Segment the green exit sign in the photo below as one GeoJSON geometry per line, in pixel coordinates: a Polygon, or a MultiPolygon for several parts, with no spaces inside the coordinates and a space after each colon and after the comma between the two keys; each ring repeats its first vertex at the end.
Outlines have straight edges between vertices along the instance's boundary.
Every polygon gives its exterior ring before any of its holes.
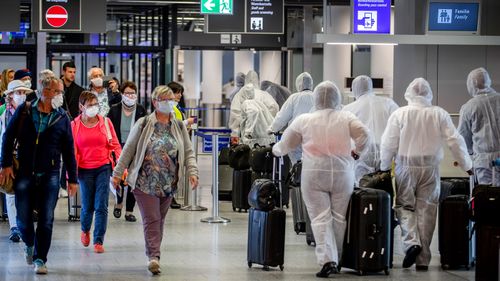
{"type": "Polygon", "coordinates": [[[233,0],[201,0],[200,5],[201,3],[201,13],[204,14],[233,14],[233,0]]]}

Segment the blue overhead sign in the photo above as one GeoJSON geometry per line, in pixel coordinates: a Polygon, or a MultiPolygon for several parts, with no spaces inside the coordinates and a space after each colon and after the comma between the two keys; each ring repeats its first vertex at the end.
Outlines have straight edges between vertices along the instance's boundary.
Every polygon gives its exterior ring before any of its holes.
{"type": "Polygon", "coordinates": [[[365,33],[370,34],[389,34],[391,26],[391,0],[353,0],[353,33],[361,34],[365,33]]]}
{"type": "Polygon", "coordinates": [[[476,32],[478,29],[478,25],[479,3],[455,3],[431,2],[429,5],[428,28],[429,31],[465,31],[476,32]]]}

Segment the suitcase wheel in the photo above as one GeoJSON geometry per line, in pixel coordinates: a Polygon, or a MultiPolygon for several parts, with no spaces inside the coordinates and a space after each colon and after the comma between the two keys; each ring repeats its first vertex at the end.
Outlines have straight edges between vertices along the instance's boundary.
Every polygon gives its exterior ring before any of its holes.
{"type": "Polygon", "coordinates": [[[252,262],[248,262],[248,267],[251,268],[252,266],[252,262]]]}
{"type": "Polygon", "coordinates": [[[284,265],[279,265],[280,270],[283,271],[284,269],[284,265]]]}
{"type": "Polygon", "coordinates": [[[359,276],[361,276],[365,275],[365,272],[361,270],[359,270],[358,273],[359,276]]]}
{"type": "Polygon", "coordinates": [[[441,267],[443,270],[447,270],[451,267],[447,264],[442,264],[441,267]]]}
{"type": "Polygon", "coordinates": [[[267,271],[271,270],[270,269],[269,266],[265,265],[264,265],[262,269],[262,270],[267,271]]]}

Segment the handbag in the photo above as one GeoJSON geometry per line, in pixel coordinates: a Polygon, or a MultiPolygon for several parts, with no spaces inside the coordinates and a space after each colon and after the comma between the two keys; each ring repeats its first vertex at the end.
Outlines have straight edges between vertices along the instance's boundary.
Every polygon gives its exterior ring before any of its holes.
{"type": "MultiPolygon", "coordinates": [[[[279,197],[279,191],[273,181],[268,179],[258,179],[254,181],[254,182],[248,195],[248,202],[250,206],[258,210],[265,211],[270,211],[274,209],[276,205],[277,198],[279,197]]],[[[278,203],[280,202],[278,198],[278,203]]]]}
{"type": "MultiPolygon", "coordinates": [[[[15,177],[19,169],[19,161],[17,157],[17,149],[19,136],[21,135],[21,130],[26,119],[30,113],[29,113],[31,106],[31,102],[27,101],[19,119],[19,123],[16,129],[16,133],[13,146],[14,147],[12,165],[14,176],[15,177]]],[[[15,194],[14,185],[14,179],[8,177],[3,185],[0,185],[0,192],[8,194],[15,194]]]]}
{"type": "Polygon", "coordinates": [[[232,146],[229,151],[228,159],[230,167],[236,170],[244,170],[250,168],[249,160],[250,156],[250,147],[245,144],[241,144],[236,146],[232,146]]]}

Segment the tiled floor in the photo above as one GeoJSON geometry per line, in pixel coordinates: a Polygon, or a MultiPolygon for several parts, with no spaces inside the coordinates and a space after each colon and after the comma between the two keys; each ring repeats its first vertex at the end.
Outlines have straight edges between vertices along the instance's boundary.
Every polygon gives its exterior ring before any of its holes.
{"type": "MultiPolygon", "coordinates": [[[[221,215],[231,219],[230,223],[223,225],[201,223],[200,219],[211,215],[211,208],[206,212],[189,212],[177,210],[170,210],[167,219],[162,250],[162,275],[153,277],[147,272],[142,228],[140,222],[132,223],[112,217],[112,205],[110,201],[110,217],[105,243],[106,252],[102,254],[94,254],[91,248],[83,248],[79,241],[80,227],[78,222],[67,222],[67,199],[61,199],[58,205],[52,245],[48,261],[49,274],[45,276],[35,276],[32,267],[25,264],[23,257],[23,243],[14,244],[8,241],[8,222],[0,222],[0,281],[35,280],[114,280],[118,281],[131,280],[273,280],[320,280],[313,276],[320,268],[315,262],[314,248],[306,245],[304,235],[296,235],[293,231],[291,209],[287,209],[287,218],[285,260],[285,268],[283,272],[276,269],[266,272],[261,270],[259,266],[249,269],[246,261],[247,227],[247,213],[233,213],[230,202],[220,202],[221,215]]],[[[360,277],[347,270],[332,278],[339,280],[474,280],[474,272],[462,270],[456,271],[441,271],[439,264],[439,254],[437,248],[437,231],[432,244],[433,254],[432,264],[428,272],[417,272],[413,269],[405,270],[401,268],[402,256],[400,240],[396,229],[395,250],[395,266],[391,271],[390,276],[379,274],[360,277]]],[[[201,191],[201,204],[210,208],[210,157],[201,156],[200,161],[202,186],[201,191]]],[[[136,217],[140,217],[136,208],[136,217]]]]}

